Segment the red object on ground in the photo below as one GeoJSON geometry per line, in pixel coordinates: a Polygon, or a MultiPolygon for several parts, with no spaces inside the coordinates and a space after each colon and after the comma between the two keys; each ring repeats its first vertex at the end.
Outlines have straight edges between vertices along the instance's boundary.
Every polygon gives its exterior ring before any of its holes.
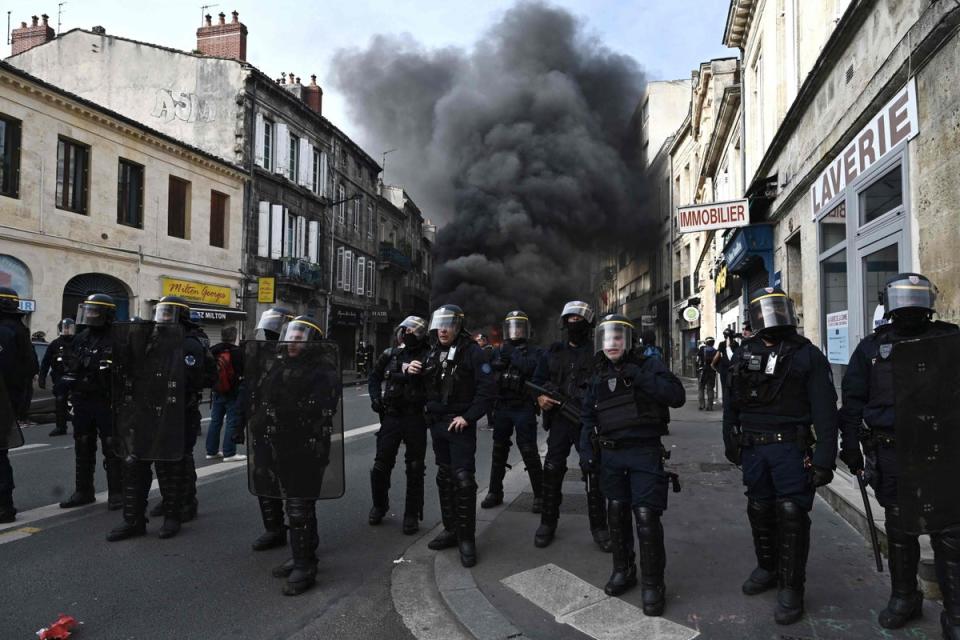
{"type": "Polygon", "coordinates": [[[72,631],[76,628],[78,624],[75,618],[61,613],[60,616],[50,627],[41,629],[36,633],[40,640],[66,640],[71,637],[72,631]]]}

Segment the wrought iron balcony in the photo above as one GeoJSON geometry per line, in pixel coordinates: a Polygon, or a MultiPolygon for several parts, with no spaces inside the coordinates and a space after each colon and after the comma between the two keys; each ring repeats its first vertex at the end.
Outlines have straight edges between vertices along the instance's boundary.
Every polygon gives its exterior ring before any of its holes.
{"type": "Polygon", "coordinates": [[[382,268],[388,268],[392,267],[405,272],[412,270],[412,265],[411,258],[400,250],[387,243],[381,243],[379,254],[379,263],[382,268]]]}
{"type": "Polygon", "coordinates": [[[313,287],[319,287],[323,285],[323,276],[321,266],[299,258],[289,257],[285,257],[275,261],[277,265],[277,276],[297,283],[313,287]]]}

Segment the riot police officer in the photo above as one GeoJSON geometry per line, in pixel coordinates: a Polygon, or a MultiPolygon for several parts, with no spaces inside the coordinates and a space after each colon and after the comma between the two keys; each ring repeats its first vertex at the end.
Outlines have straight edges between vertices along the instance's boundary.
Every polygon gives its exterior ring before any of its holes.
{"type": "Polygon", "coordinates": [[[543,470],[537,443],[537,428],[536,405],[528,392],[526,384],[532,377],[542,354],[541,350],[528,344],[532,332],[529,319],[523,310],[515,310],[508,313],[503,323],[504,342],[494,353],[491,363],[493,369],[498,375],[497,394],[494,406],[493,439],[491,459],[491,475],[488,493],[480,505],[486,510],[503,503],[503,483],[511,441],[511,436],[515,431],[517,446],[526,468],[534,495],[533,513],[541,513],[542,507],[543,470]]]}
{"type": "Polygon", "coordinates": [[[397,346],[386,349],[378,359],[370,374],[368,384],[372,410],[380,416],[381,424],[377,433],[375,461],[370,473],[373,503],[368,520],[371,525],[379,525],[389,508],[390,478],[401,442],[405,445],[406,497],[403,521],[403,533],[409,535],[416,533],[423,515],[425,460],[427,437],[423,411],[426,395],[422,373],[429,351],[426,320],[417,316],[408,316],[397,327],[396,336],[397,346]]]}
{"type": "Polygon", "coordinates": [[[38,385],[42,389],[46,389],[46,379],[49,372],[53,382],[53,392],[55,400],[55,428],[49,433],[50,437],[67,434],[68,403],[67,399],[68,391],[67,386],[63,379],[68,359],[70,355],[72,342],[75,335],[75,321],[68,317],[61,320],[58,324],[58,336],[48,347],[41,362],[38,385]]]}
{"type": "Polygon", "coordinates": [[[744,594],[753,596],[776,586],[780,587],[774,617],[776,624],[791,624],[802,618],[806,563],[810,541],[810,517],[816,488],[831,482],[837,450],[838,420],[835,391],[829,364],[821,351],[797,333],[797,320],[792,300],[779,288],[763,288],[752,295],[748,311],[755,334],[743,341],[730,366],[729,396],[724,400],[723,435],[727,459],[742,466],[748,501],[747,510],[758,564],[741,588],[744,594]],[[816,433],[816,448],[812,448],[811,423],[816,433]]]}
{"type": "MultiPolygon", "coordinates": [[[[907,532],[911,528],[904,520],[902,499],[898,499],[898,484],[901,474],[898,464],[896,425],[900,408],[895,403],[894,368],[898,352],[897,345],[905,341],[952,336],[960,331],[956,325],[932,320],[936,299],[936,289],[926,276],[913,273],[901,273],[887,280],[883,290],[884,317],[890,320],[862,340],[852,355],[842,382],[843,403],[840,412],[844,445],[840,457],[854,474],[864,473],[865,462],[856,439],[861,436],[868,461],[866,478],[874,488],[876,497],[885,510],[889,568],[892,588],[888,605],[879,613],[879,624],[886,629],[897,629],[921,615],[923,596],[916,586],[920,550],[917,535],[907,532]]],[[[960,638],[960,531],[956,527],[930,533],[945,609],[941,616],[944,638],[954,640],[960,638]]]]}
{"type": "Polygon", "coordinates": [[[469,567],[476,565],[475,528],[476,493],[475,460],[477,431],[476,424],[488,410],[494,392],[492,370],[482,350],[464,329],[464,313],[458,305],[444,304],[433,312],[430,325],[432,348],[424,373],[427,392],[426,412],[437,466],[437,483],[444,530],[428,544],[429,549],[438,550],[458,546],[462,566],[469,567]]]}
{"type": "Polygon", "coordinates": [[[70,388],[70,397],[74,410],[74,434],[76,458],[76,490],[68,499],[60,503],[60,508],[71,508],[95,502],[94,477],[98,435],[100,440],[107,480],[108,494],[108,509],[115,510],[122,508],[122,463],[115,453],[112,419],[110,369],[113,345],[110,330],[116,311],[115,299],[106,294],[92,294],[79,304],[76,322],[82,329],[73,340],[66,375],[70,388]]]}
{"type": "Polygon", "coordinates": [[[712,364],[717,352],[714,346],[716,340],[712,337],[707,337],[702,347],[698,350],[696,362],[698,371],[698,406],[700,410],[712,411],[714,406],[714,399],[717,373],[712,364]]]}
{"type": "Polygon", "coordinates": [[[8,449],[22,445],[22,439],[17,422],[17,418],[25,418],[29,409],[29,392],[33,377],[39,369],[35,352],[32,346],[29,331],[22,321],[19,306],[20,301],[18,293],[9,287],[0,287],[0,373],[0,396],[0,400],[3,404],[0,408],[0,523],[14,522],[16,514],[12,497],[14,486],[13,472],[8,456],[8,449]]]}
{"type": "Polygon", "coordinates": [[[601,318],[595,333],[596,371],[589,384],[583,403],[580,452],[590,466],[599,464],[602,492],[608,500],[608,517],[613,556],[613,572],[605,588],[607,595],[618,596],[638,583],[630,513],[635,517],[640,555],[641,595],[644,613],[649,616],[661,616],[665,605],[664,573],[666,560],[661,516],[667,507],[668,475],[662,466],[666,454],[660,438],[668,433],[669,407],[681,407],[685,401],[685,391],[681,381],[667,369],[661,360],[643,356],[640,350],[633,347],[634,326],[624,315],[612,314],[601,318]]]}
{"type": "MultiPolygon", "coordinates": [[[[543,467],[543,499],[541,523],[535,533],[534,544],[538,547],[546,547],[553,541],[558,524],[562,499],[562,486],[567,469],[567,460],[572,446],[579,452],[581,429],[580,412],[587,385],[592,374],[594,356],[591,334],[595,316],[592,306],[582,301],[570,301],[563,306],[560,319],[564,340],[553,343],[542,356],[533,375],[534,384],[549,389],[553,394],[539,394],[537,401],[543,413],[543,425],[547,433],[547,451],[543,467]]],[[[600,490],[597,467],[583,463],[585,458],[581,457],[581,468],[586,490],[589,524],[594,541],[606,552],[611,551],[604,498],[600,490]]]]}

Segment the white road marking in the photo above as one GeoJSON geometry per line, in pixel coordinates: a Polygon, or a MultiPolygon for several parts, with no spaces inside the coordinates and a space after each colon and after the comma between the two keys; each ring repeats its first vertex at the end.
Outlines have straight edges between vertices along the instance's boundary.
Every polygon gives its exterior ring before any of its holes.
{"type": "Polygon", "coordinates": [[[13,454],[33,449],[44,448],[50,447],[50,444],[38,443],[32,444],[26,444],[22,446],[10,450],[9,453],[13,454]]]}
{"type": "MultiPolygon", "coordinates": [[[[20,531],[26,525],[40,521],[45,519],[70,513],[80,513],[96,508],[103,508],[107,495],[107,491],[102,491],[96,494],[97,502],[67,510],[59,508],[59,502],[18,513],[17,518],[13,523],[0,524],[0,545],[29,536],[32,532],[24,533],[20,531]]],[[[215,476],[234,471],[241,471],[246,472],[247,465],[220,461],[216,463],[196,468],[198,479],[215,476]]],[[[345,432],[343,437],[345,441],[376,431],[380,428],[379,422],[370,425],[354,428],[345,432]]],[[[31,446],[36,447],[46,447],[50,445],[44,444],[26,445],[17,450],[21,450],[31,446]]],[[[155,478],[151,485],[151,491],[159,489],[155,478]]]]}
{"type": "Polygon", "coordinates": [[[356,395],[359,397],[369,397],[370,394],[367,392],[365,393],[360,393],[356,395]]]}
{"type": "Polygon", "coordinates": [[[609,598],[603,591],[553,563],[542,566],[504,578],[501,583],[553,616],[558,623],[571,626],[587,636],[600,640],[631,640],[642,637],[646,640],[691,640],[699,635],[698,631],[673,622],[661,617],[646,617],[640,609],[618,598],[609,598]]]}

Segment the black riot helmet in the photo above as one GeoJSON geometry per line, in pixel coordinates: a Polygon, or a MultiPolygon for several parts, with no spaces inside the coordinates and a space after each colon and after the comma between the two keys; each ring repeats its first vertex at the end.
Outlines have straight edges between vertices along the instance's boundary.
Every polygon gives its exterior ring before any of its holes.
{"type": "Polygon", "coordinates": [[[116,305],[113,297],[107,294],[97,293],[88,296],[78,307],[76,322],[78,326],[99,327],[107,326],[112,323],[116,313],[116,305]]]}
{"type": "Polygon", "coordinates": [[[280,342],[307,342],[311,341],[322,340],[324,335],[319,322],[311,316],[304,315],[300,315],[291,320],[283,326],[280,337],[280,342]]]}
{"type": "Polygon", "coordinates": [[[58,324],[58,332],[61,336],[70,337],[74,336],[76,331],[76,322],[71,318],[68,317],[61,320],[58,324]]]}
{"type": "Polygon", "coordinates": [[[771,334],[788,327],[797,328],[798,322],[793,302],[780,287],[768,287],[756,291],[751,297],[748,313],[753,330],[757,335],[771,334]]]}
{"type": "Polygon", "coordinates": [[[190,322],[190,308],[188,303],[184,299],[177,296],[163,296],[156,304],[154,315],[154,321],[159,324],[171,324],[186,323],[190,322]]]}
{"type": "Polygon", "coordinates": [[[285,307],[277,306],[269,308],[262,313],[255,330],[263,330],[265,339],[272,340],[277,340],[284,325],[294,319],[294,313],[285,307]]]}
{"type": "Polygon", "coordinates": [[[913,273],[901,273],[888,279],[885,284],[882,293],[884,309],[884,318],[890,318],[893,314],[907,310],[915,310],[929,317],[934,311],[938,291],[928,278],[921,274],[913,273]]]}
{"type": "Polygon", "coordinates": [[[567,302],[564,306],[561,315],[561,328],[566,331],[568,341],[578,346],[588,343],[590,330],[594,324],[595,314],[591,306],[587,302],[575,300],[567,302]]]}
{"type": "Polygon", "coordinates": [[[395,334],[396,338],[398,344],[403,344],[408,347],[412,347],[417,346],[422,343],[426,336],[427,332],[427,324],[426,320],[418,316],[411,315],[407,317],[397,326],[395,334]]]}
{"type": "Polygon", "coordinates": [[[602,353],[612,362],[619,362],[626,353],[632,350],[635,327],[627,317],[620,314],[609,314],[600,319],[595,332],[595,350],[598,354],[602,353]]]}
{"type": "Polygon", "coordinates": [[[449,331],[455,339],[463,330],[465,322],[464,312],[459,306],[451,304],[444,304],[437,308],[432,314],[429,328],[430,333],[437,336],[441,330],[449,331]]]}
{"type": "Polygon", "coordinates": [[[20,301],[19,294],[14,289],[7,287],[0,287],[0,313],[14,315],[22,315],[19,307],[20,301]]]}
{"type": "Polygon", "coordinates": [[[531,336],[530,322],[526,313],[520,310],[515,310],[508,313],[503,322],[503,337],[512,342],[519,342],[528,340],[531,336]]]}
{"type": "Polygon", "coordinates": [[[569,316],[580,316],[588,325],[592,327],[594,322],[595,316],[594,310],[587,302],[575,300],[567,302],[564,306],[561,315],[561,320],[565,325],[569,316]]]}

